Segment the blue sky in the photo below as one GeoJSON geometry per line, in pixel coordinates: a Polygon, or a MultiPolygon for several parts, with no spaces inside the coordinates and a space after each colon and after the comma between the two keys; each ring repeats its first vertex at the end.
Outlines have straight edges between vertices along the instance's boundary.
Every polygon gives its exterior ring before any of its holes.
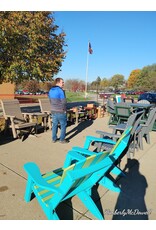
{"type": "Polygon", "coordinates": [[[144,0],[140,1],[134,0],[92,0],[88,1],[82,0],[65,0],[61,1],[37,0],[32,1],[28,0],[19,1],[15,0],[5,0],[0,6],[0,10],[11,10],[18,11],[23,10],[54,11],[55,13],[56,24],[66,33],[66,42],[68,45],[67,51],[67,56],[62,65],[62,70],[57,76],[63,77],[65,79],[79,79],[85,81],[86,77],[87,54],[88,50],[88,41],[90,41],[93,50],[93,54],[89,56],[88,75],[88,82],[92,82],[99,76],[102,78],[109,78],[116,74],[122,74],[127,80],[132,70],[137,69],[141,69],[145,66],[156,63],[156,5],[154,0],[144,0]]]}
{"type": "Polygon", "coordinates": [[[141,69],[145,66],[156,63],[156,11],[152,12],[153,11],[55,11],[54,18],[55,16],[55,23],[66,33],[67,55],[62,65],[62,71],[57,75],[64,78],[64,80],[71,79],[80,79],[85,81],[86,75],[87,56],[88,50],[88,41],[90,41],[93,50],[93,54],[89,55],[88,68],[88,82],[92,82],[99,76],[102,78],[109,78],[116,74],[120,74],[124,75],[125,79],[128,79],[131,71],[135,69],[141,69]]]}

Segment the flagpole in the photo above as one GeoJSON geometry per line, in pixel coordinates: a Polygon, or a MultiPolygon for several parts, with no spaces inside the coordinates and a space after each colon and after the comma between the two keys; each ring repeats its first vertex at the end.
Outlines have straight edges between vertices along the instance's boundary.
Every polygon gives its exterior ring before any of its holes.
{"type": "Polygon", "coordinates": [[[87,56],[86,69],[86,75],[85,88],[85,98],[87,98],[87,89],[88,75],[88,69],[89,57],[89,53],[88,49],[89,45],[89,41],[88,43],[87,52],[87,56]]]}

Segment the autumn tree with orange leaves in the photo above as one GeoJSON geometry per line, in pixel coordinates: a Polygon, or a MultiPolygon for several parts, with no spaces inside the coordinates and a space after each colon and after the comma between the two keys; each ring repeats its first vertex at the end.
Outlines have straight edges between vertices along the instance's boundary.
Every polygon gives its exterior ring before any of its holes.
{"type": "Polygon", "coordinates": [[[0,15],[0,83],[5,82],[9,82],[20,83],[25,80],[50,81],[52,80],[53,76],[59,72],[63,61],[65,59],[66,53],[64,50],[65,45],[65,33],[63,32],[58,33],[59,26],[55,25],[54,13],[41,11],[43,12],[20,11],[18,12],[10,11],[2,12],[1,10],[0,15]]]}
{"type": "Polygon", "coordinates": [[[127,81],[127,87],[130,89],[135,89],[136,87],[137,80],[139,75],[141,71],[140,69],[135,69],[137,70],[134,70],[131,72],[129,77],[127,81]]]}

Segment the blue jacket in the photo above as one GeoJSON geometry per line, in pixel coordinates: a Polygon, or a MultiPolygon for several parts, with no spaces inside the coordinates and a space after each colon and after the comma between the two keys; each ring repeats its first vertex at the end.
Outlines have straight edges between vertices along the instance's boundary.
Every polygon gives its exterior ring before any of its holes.
{"type": "Polygon", "coordinates": [[[65,113],[67,109],[67,103],[65,93],[63,89],[61,87],[57,86],[53,86],[50,90],[49,93],[49,97],[51,105],[51,109],[52,113],[65,113]]]}

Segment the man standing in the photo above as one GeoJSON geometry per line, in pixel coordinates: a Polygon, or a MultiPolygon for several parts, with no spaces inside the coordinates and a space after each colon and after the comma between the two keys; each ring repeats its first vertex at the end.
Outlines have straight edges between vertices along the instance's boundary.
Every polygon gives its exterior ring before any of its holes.
{"type": "Polygon", "coordinates": [[[54,144],[57,140],[58,124],[60,124],[61,131],[60,136],[60,143],[67,143],[69,142],[65,139],[67,122],[67,112],[66,114],[67,107],[67,103],[65,93],[63,89],[64,85],[64,82],[62,78],[56,78],[55,81],[55,86],[52,87],[49,92],[49,97],[51,105],[52,119],[52,141],[54,144]]]}

